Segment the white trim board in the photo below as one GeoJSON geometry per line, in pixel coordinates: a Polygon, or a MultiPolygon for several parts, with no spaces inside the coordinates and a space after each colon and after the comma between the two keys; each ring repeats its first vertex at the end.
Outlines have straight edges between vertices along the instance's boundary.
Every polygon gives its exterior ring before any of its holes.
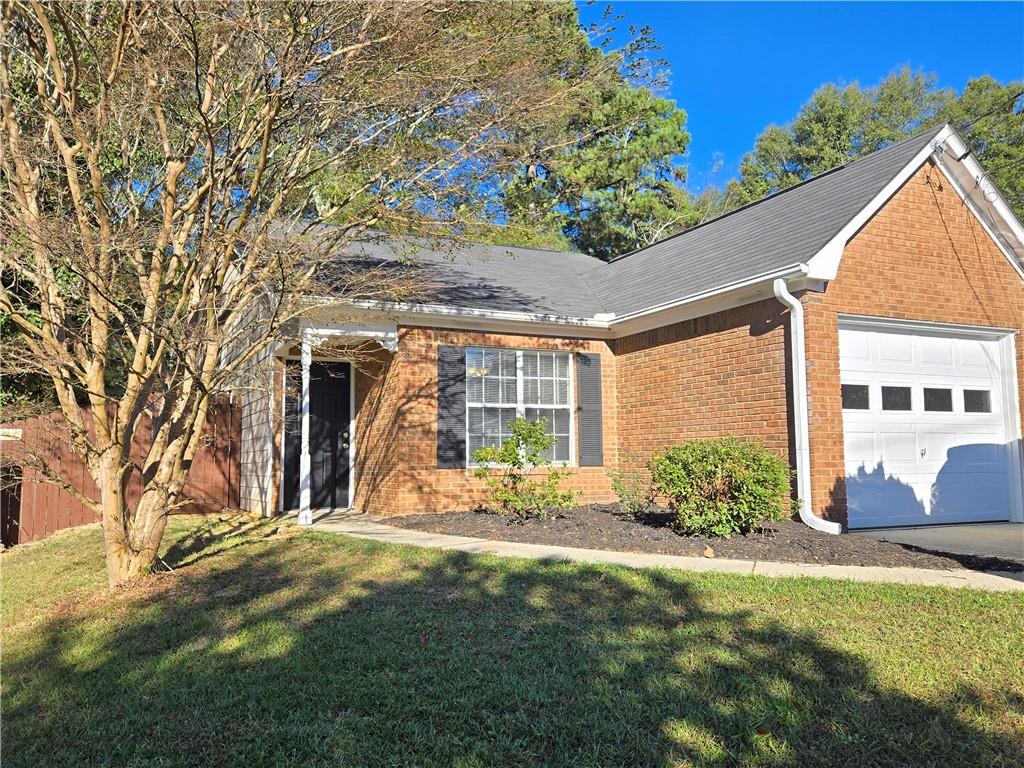
{"type": "Polygon", "coordinates": [[[798,263],[790,266],[649,309],[625,315],[600,314],[590,318],[573,318],[502,311],[379,302],[353,303],[346,311],[372,318],[386,317],[397,324],[410,327],[440,328],[522,335],[603,340],[619,338],[773,297],[772,282],[779,277],[785,278],[793,290],[824,290],[822,281],[807,279],[807,265],[798,263]]]}
{"type": "MultiPolygon", "coordinates": [[[[943,154],[937,154],[936,165],[967,206],[985,232],[993,241],[1020,277],[1024,280],[1024,266],[1014,255],[1005,238],[996,232],[991,225],[988,216],[984,215],[974,197],[968,193],[961,180],[957,179],[953,169],[943,160],[943,154]]],[[[1004,219],[1009,224],[1019,224],[1012,213],[1004,219]]],[[[1017,236],[1024,242],[1024,231],[1017,236]]],[[[965,165],[967,160],[973,161],[973,156],[968,156],[965,160],[965,165]]],[[[984,174],[979,170],[978,178],[983,178],[984,174]]],[[[980,169],[980,165],[974,161],[975,166],[980,169]]],[[[1024,259],[1024,251],[1019,258],[1024,259]]],[[[976,181],[976,185],[980,186],[980,182],[976,181]]]]}
{"type": "Polygon", "coordinates": [[[978,338],[994,340],[1018,334],[1018,329],[958,324],[885,317],[838,313],[837,318],[840,328],[848,329],[882,331],[923,334],[937,336],[953,336],[959,338],[978,338]]]}

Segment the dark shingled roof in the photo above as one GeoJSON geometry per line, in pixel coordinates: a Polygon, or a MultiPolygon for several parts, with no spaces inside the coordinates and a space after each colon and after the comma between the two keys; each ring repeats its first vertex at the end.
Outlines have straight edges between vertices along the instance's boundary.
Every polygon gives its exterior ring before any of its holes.
{"type": "Polygon", "coordinates": [[[679,300],[808,261],[884,188],[940,131],[940,127],[859,159],[783,191],[587,272],[585,278],[610,312],[621,315],[679,300]]]}
{"type": "Polygon", "coordinates": [[[393,263],[421,270],[433,288],[415,301],[475,309],[504,310],[582,318],[600,313],[629,314],[689,298],[808,261],[884,188],[939,132],[939,127],[852,162],[689,230],[604,264],[585,254],[499,245],[475,244],[460,247],[406,236],[375,236],[345,247],[346,254],[370,265],[393,263]]]}
{"type": "Polygon", "coordinates": [[[372,267],[394,263],[404,270],[415,269],[425,289],[413,299],[416,303],[439,304],[462,308],[523,312],[585,319],[607,310],[582,277],[582,273],[603,262],[582,253],[474,243],[464,245],[403,235],[373,236],[345,246],[347,268],[372,267]]]}

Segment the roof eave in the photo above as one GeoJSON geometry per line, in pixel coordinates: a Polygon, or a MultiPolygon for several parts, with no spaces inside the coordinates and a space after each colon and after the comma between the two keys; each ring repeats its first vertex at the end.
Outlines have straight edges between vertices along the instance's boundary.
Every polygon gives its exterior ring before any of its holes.
{"type": "Polygon", "coordinates": [[[789,266],[711,290],[619,316],[609,313],[598,313],[591,317],[577,317],[553,314],[492,310],[435,304],[423,304],[366,300],[323,302],[325,307],[343,307],[346,313],[357,316],[388,317],[403,325],[426,327],[608,339],[622,337],[772,297],[771,282],[780,277],[789,280],[804,281],[796,287],[806,287],[807,264],[796,263],[789,266]]]}
{"type": "Polygon", "coordinates": [[[779,278],[795,282],[794,288],[798,289],[811,286],[808,280],[808,264],[795,263],[788,266],[671,302],[616,317],[611,326],[616,338],[623,337],[752,303],[773,297],[772,283],[779,278]]]}
{"type": "Polygon", "coordinates": [[[613,315],[597,314],[591,317],[581,317],[551,313],[537,313],[503,310],[493,310],[438,304],[365,300],[357,300],[345,303],[346,310],[358,315],[385,316],[392,318],[402,325],[454,329],[541,335],[574,336],[590,338],[611,338],[610,321],[613,315]]]}
{"type": "Polygon", "coordinates": [[[808,260],[808,276],[812,279],[827,281],[835,279],[846,244],[875,213],[882,207],[954,131],[947,123],[916,155],[849,221],[808,260]]]}
{"type": "Polygon", "coordinates": [[[970,152],[969,148],[953,127],[947,123],[853,218],[816,252],[808,262],[808,278],[827,282],[835,279],[846,245],[856,234],[918,170],[930,157],[935,156],[939,167],[958,193],[995,241],[1013,268],[1024,280],[1024,227],[996,189],[983,207],[958,175],[957,170],[962,168],[977,190],[985,181],[985,171],[970,152]]]}

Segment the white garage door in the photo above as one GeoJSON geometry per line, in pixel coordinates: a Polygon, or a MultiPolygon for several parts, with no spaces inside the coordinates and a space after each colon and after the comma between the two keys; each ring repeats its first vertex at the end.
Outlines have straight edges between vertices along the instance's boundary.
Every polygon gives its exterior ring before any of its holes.
{"type": "Polygon", "coordinates": [[[840,326],[840,360],[843,406],[846,488],[850,528],[1008,520],[1020,494],[1010,413],[1015,398],[1008,397],[1013,365],[1002,340],[974,336],[873,328],[860,323],[840,326]]]}

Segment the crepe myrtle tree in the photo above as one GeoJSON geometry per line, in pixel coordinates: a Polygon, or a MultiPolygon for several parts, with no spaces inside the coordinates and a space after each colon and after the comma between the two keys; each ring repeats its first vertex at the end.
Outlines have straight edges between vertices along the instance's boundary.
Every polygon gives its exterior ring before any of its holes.
{"type": "Polygon", "coordinates": [[[616,58],[591,46],[571,4],[387,2],[36,3],[11,0],[0,10],[0,311],[7,330],[3,360],[8,371],[32,372],[47,382],[78,453],[99,490],[94,498],[84,496],[42,460],[41,468],[101,518],[110,586],[129,583],[156,559],[168,512],[179,504],[212,398],[232,388],[271,339],[280,340],[315,305],[355,298],[406,299],[420,288],[404,271],[361,269],[340,254],[345,244],[373,229],[457,234],[461,210],[478,210],[499,176],[545,156],[605,78],[615,75],[616,58]],[[152,427],[141,458],[129,454],[144,417],[152,427]],[[141,478],[141,499],[130,509],[125,489],[133,472],[141,478]]]}

